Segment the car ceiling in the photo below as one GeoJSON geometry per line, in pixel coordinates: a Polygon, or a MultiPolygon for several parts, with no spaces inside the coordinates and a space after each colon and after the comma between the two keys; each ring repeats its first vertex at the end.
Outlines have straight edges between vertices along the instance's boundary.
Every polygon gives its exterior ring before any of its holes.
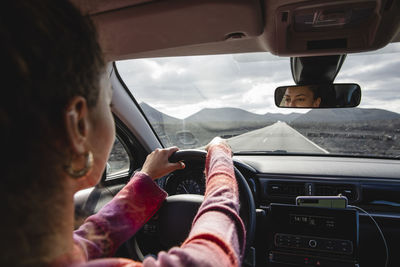
{"type": "Polygon", "coordinates": [[[146,0],[72,0],[83,12],[91,16],[98,28],[100,41],[107,58],[110,61],[122,59],[146,57],[171,56],[268,51],[279,56],[305,56],[360,52],[378,49],[390,42],[400,42],[400,1],[392,0],[353,0],[339,1],[269,0],[262,1],[252,0],[202,0],[160,0],[156,1],[146,0]],[[347,27],[326,27],[304,31],[300,31],[294,26],[295,16],[302,13],[323,11],[327,14],[338,13],[350,10],[354,13],[367,5],[373,11],[363,16],[364,19],[347,27]]]}

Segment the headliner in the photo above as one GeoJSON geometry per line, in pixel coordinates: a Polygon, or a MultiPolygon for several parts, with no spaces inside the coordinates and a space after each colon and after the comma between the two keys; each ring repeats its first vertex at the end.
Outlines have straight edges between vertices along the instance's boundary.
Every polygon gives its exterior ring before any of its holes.
{"type": "MultiPolygon", "coordinates": [[[[390,42],[400,42],[400,1],[392,1],[389,7],[389,0],[378,0],[372,1],[375,6],[375,16],[365,23],[347,30],[330,30],[318,33],[282,33],[291,25],[281,25],[277,14],[283,10],[303,10],[307,4],[310,8],[310,1],[300,0],[232,0],[228,1],[222,0],[164,0],[160,1],[146,0],[71,0],[85,13],[91,16],[99,30],[100,42],[109,61],[132,58],[213,54],[228,53],[261,52],[267,51],[280,56],[300,56],[323,55],[360,52],[379,49],[390,42]],[[302,43],[310,40],[332,38],[348,38],[347,47],[312,50],[302,49],[302,43]],[[290,39],[281,39],[290,35],[290,39]],[[365,36],[359,33],[365,31],[365,36]]],[[[313,6],[322,7],[329,5],[342,5],[347,8],[354,4],[365,5],[372,2],[368,0],[358,0],[336,1],[319,0],[312,2],[313,6]]]]}

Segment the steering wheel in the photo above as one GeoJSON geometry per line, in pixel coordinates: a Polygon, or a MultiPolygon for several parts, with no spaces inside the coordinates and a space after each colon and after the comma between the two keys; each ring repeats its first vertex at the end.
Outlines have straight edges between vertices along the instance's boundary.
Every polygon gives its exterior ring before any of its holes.
{"type": "MultiPolygon", "coordinates": [[[[174,246],[179,246],[188,236],[194,218],[199,208],[203,201],[204,196],[191,194],[182,194],[167,197],[162,206],[150,223],[156,228],[158,238],[159,246],[154,246],[166,250],[174,246]]],[[[239,190],[240,208],[239,214],[244,223],[246,230],[246,250],[250,247],[254,239],[256,220],[255,206],[254,199],[249,186],[245,179],[238,169],[234,167],[235,176],[237,181],[239,190]]],[[[190,162],[194,162],[205,165],[205,161],[207,152],[202,150],[181,150],[174,153],[169,159],[170,162],[176,162],[181,161],[190,162]]],[[[134,249],[139,260],[143,261],[144,258],[142,250],[140,247],[140,234],[136,234],[133,239],[134,249]]],[[[156,253],[154,250],[150,253],[156,253]]]]}

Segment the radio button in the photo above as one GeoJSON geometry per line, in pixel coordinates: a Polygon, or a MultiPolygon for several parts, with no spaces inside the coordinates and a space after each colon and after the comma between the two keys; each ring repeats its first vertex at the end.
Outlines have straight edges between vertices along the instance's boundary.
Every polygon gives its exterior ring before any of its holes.
{"type": "Polygon", "coordinates": [[[308,243],[311,248],[315,248],[317,245],[317,241],[312,239],[308,241],[310,242],[308,243]]]}
{"type": "Polygon", "coordinates": [[[324,249],[330,251],[331,251],[335,250],[336,244],[336,242],[332,240],[327,240],[326,242],[325,240],[324,249]]]}

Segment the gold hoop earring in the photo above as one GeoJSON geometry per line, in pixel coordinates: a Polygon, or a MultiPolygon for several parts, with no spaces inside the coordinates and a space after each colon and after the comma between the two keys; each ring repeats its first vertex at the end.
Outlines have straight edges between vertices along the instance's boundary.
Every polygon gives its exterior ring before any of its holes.
{"type": "Polygon", "coordinates": [[[64,169],[67,173],[69,175],[74,178],[80,178],[84,176],[89,173],[93,166],[93,153],[90,151],[89,151],[85,154],[86,160],[85,165],[82,169],[78,170],[76,170],[73,168],[71,163],[68,165],[64,167],[64,169]]]}

